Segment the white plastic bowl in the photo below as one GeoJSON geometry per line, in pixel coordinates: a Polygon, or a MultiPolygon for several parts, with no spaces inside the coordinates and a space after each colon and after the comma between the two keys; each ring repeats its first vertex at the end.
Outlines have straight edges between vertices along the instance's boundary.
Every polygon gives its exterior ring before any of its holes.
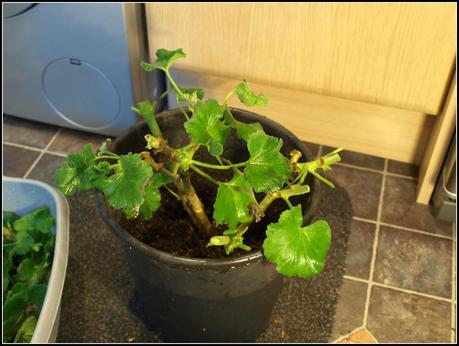
{"type": "Polygon", "coordinates": [[[61,299],[65,278],[67,265],[69,244],[69,208],[68,203],[63,194],[47,184],[34,180],[7,177],[3,177],[2,183],[3,187],[3,211],[12,211],[22,216],[40,207],[48,206],[55,219],[56,223],[55,229],[56,235],[53,261],[46,295],[31,342],[32,343],[54,343],[56,339],[58,328],[61,299]]]}

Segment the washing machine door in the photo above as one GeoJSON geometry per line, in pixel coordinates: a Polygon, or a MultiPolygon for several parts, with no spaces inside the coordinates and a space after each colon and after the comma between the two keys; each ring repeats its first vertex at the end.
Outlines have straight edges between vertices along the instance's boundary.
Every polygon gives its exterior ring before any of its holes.
{"type": "Polygon", "coordinates": [[[8,18],[20,15],[26,12],[35,6],[39,4],[37,3],[31,3],[25,2],[27,3],[7,3],[3,4],[3,18],[8,18]]]}

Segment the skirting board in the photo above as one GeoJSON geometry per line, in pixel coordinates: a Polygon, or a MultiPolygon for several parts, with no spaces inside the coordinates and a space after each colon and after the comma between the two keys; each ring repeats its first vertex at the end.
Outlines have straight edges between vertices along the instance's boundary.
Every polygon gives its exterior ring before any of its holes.
{"type": "MultiPolygon", "coordinates": [[[[268,117],[278,122],[290,130],[302,140],[334,147],[342,147],[346,150],[354,151],[404,162],[417,164],[421,162],[423,153],[433,125],[435,117],[418,112],[311,93],[259,84],[248,81],[255,92],[268,96],[270,100],[268,106],[248,107],[241,104],[235,95],[229,101],[230,106],[249,110],[268,117]]],[[[219,77],[183,70],[175,70],[171,73],[178,84],[185,87],[198,87],[204,89],[206,93],[206,98],[214,98],[222,102],[228,94],[240,81],[228,78],[219,77]]],[[[169,104],[172,108],[177,102],[169,96],[169,104]]]]}

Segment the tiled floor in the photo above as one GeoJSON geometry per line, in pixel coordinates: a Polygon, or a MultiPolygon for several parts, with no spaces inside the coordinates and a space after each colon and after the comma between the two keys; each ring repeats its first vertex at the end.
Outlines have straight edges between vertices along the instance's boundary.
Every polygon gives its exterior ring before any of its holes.
{"type": "MultiPolygon", "coordinates": [[[[436,220],[431,214],[429,208],[415,203],[417,166],[346,151],[342,153],[342,163],[337,164],[328,174],[349,192],[354,208],[354,217],[349,242],[349,253],[346,259],[346,273],[336,314],[331,341],[343,343],[372,342],[455,342],[456,307],[455,286],[456,275],[455,258],[456,231],[453,225],[436,220]]],[[[9,116],[3,116],[3,175],[37,179],[56,186],[53,177],[54,171],[63,161],[67,153],[77,150],[89,141],[97,148],[107,137],[37,123],[9,116]]],[[[310,148],[314,155],[325,154],[330,148],[310,143],[310,148]]]]}

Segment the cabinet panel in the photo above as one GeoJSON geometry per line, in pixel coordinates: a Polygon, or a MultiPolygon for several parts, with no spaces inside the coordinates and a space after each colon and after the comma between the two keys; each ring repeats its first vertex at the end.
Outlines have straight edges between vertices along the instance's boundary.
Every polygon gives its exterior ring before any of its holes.
{"type": "MultiPolygon", "coordinates": [[[[267,106],[247,107],[240,103],[236,96],[232,97],[229,102],[230,106],[249,110],[268,117],[286,127],[302,140],[337,147],[344,147],[345,149],[411,163],[419,164],[434,122],[436,118],[422,113],[378,105],[349,100],[253,83],[250,85],[256,93],[262,93],[270,98],[267,106]]],[[[185,87],[196,87],[203,88],[206,92],[206,97],[223,101],[227,95],[240,81],[177,69],[173,71],[173,76],[177,83],[185,87]]],[[[170,94],[169,103],[170,107],[176,107],[174,97],[170,94]]]]}
{"type": "Polygon", "coordinates": [[[182,69],[204,72],[213,75],[231,78],[242,79],[269,85],[402,108],[429,114],[438,114],[442,103],[455,59],[456,35],[456,3],[415,3],[406,3],[147,3],[148,32],[151,55],[159,48],[183,48],[189,57],[177,62],[176,66],[182,69]]]}

